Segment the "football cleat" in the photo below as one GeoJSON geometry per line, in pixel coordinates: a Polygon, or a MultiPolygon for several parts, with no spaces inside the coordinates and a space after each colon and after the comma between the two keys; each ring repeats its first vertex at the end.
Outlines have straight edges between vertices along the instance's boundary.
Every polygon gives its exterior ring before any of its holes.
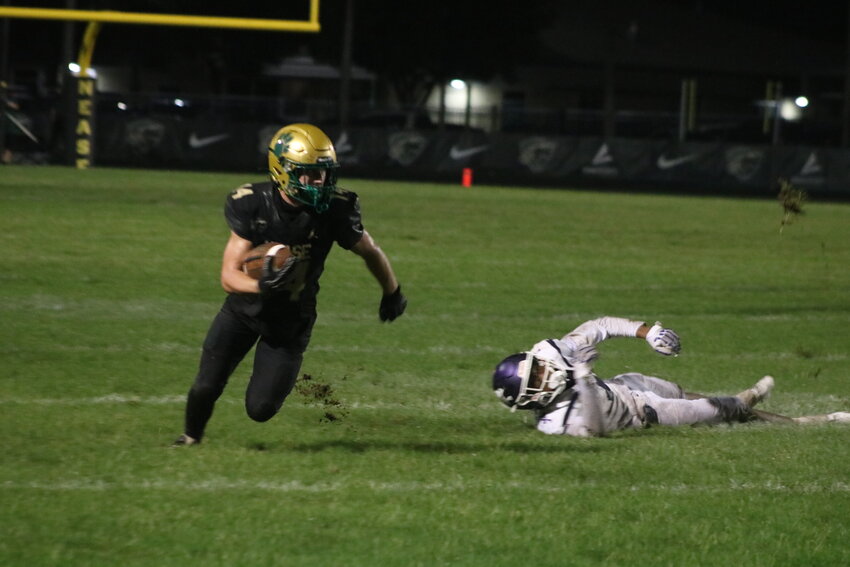
{"type": "Polygon", "coordinates": [[[335,149],[331,140],[322,130],[310,124],[292,124],[279,129],[271,139],[268,154],[269,173],[274,184],[289,197],[296,201],[311,207],[320,213],[326,210],[335,191],[338,165],[335,149]]]}
{"type": "Polygon", "coordinates": [[[762,378],[752,387],[740,393],[736,396],[747,404],[747,406],[751,408],[767,398],[771,392],[774,386],[774,380],[772,376],[767,375],[762,378]]]}
{"type": "Polygon", "coordinates": [[[807,424],[814,423],[850,423],[850,412],[833,412],[833,413],[822,415],[806,416],[793,418],[793,421],[797,423],[807,424]]]}
{"type": "Polygon", "coordinates": [[[181,434],[171,445],[173,447],[177,447],[190,446],[200,444],[200,440],[196,439],[185,434],[181,434]]]}
{"type": "Polygon", "coordinates": [[[827,415],[829,422],[846,423],[850,423],[850,412],[835,412],[827,415]]]}

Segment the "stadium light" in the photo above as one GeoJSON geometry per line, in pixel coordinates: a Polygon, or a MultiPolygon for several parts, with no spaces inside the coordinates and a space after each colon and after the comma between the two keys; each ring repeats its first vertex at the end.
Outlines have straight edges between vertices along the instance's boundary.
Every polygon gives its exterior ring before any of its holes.
{"type": "Polygon", "coordinates": [[[806,108],[808,106],[809,102],[808,98],[805,96],[799,96],[795,99],[795,103],[798,107],[802,108],[806,108]]]}
{"type": "Polygon", "coordinates": [[[128,107],[126,103],[122,102],[118,102],[117,104],[117,108],[123,111],[123,110],[127,110],[128,107]]]}
{"type": "Polygon", "coordinates": [[[449,84],[452,88],[458,90],[462,90],[466,88],[466,82],[460,79],[452,79],[449,84]]]}
{"type": "Polygon", "coordinates": [[[175,99],[174,100],[174,105],[181,108],[186,106],[186,101],[182,100],[184,99],[177,98],[175,99]]]}
{"type": "Polygon", "coordinates": [[[796,121],[801,119],[803,114],[802,109],[797,103],[790,98],[780,101],[779,110],[779,114],[781,118],[787,121],[796,121]]]}
{"type": "MultiPolygon", "coordinates": [[[[69,70],[73,75],[78,76],[81,70],[81,66],[75,62],[71,62],[67,64],[69,70]]],[[[90,78],[97,78],[97,73],[95,69],[90,66],[86,71],[85,75],[90,78]]]]}

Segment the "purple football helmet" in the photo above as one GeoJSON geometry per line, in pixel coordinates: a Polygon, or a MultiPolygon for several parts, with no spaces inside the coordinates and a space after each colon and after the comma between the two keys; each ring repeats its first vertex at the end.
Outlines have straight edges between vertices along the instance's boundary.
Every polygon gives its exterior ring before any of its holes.
{"type": "Polygon", "coordinates": [[[497,366],[493,374],[493,390],[497,397],[508,407],[513,411],[520,409],[540,409],[545,407],[567,388],[571,373],[569,369],[555,367],[551,362],[534,357],[530,351],[511,355],[502,360],[497,366]],[[530,380],[533,375],[536,379],[530,380]]]}

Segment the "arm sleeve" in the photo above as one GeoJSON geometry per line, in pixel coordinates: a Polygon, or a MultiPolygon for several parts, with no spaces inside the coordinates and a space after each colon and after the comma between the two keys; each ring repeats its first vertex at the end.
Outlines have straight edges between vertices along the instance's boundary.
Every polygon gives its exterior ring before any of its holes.
{"type": "Polygon", "coordinates": [[[572,343],[580,346],[587,345],[595,345],[609,338],[622,337],[635,337],[638,329],[645,323],[642,321],[635,321],[623,318],[613,317],[604,317],[588,321],[582,324],[562,338],[563,342],[572,343]]]}
{"type": "Polygon", "coordinates": [[[362,238],[364,230],[362,221],[358,195],[352,192],[345,192],[342,197],[345,201],[344,204],[334,211],[337,217],[333,223],[334,239],[343,249],[350,250],[362,238]]]}

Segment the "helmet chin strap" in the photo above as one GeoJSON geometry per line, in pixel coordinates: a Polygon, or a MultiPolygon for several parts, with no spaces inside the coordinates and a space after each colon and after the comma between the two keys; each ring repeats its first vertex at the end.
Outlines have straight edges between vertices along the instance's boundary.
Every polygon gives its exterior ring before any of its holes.
{"type": "Polygon", "coordinates": [[[328,200],[323,190],[328,188],[323,186],[301,185],[301,186],[289,183],[284,187],[278,187],[286,201],[293,206],[308,206],[313,208],[320,213],[328,209],[329,205],[328,200]],[[305,194],[311,198],[308,199],[302,198],[305,194]]]}
{"type": "Polygon", "coordinates": [[[277,188],[280,193],[283,200],[288,204],[295,207],[299,207],[305,205],[293,197],[287,187],[278,184],[277,188]]]}

